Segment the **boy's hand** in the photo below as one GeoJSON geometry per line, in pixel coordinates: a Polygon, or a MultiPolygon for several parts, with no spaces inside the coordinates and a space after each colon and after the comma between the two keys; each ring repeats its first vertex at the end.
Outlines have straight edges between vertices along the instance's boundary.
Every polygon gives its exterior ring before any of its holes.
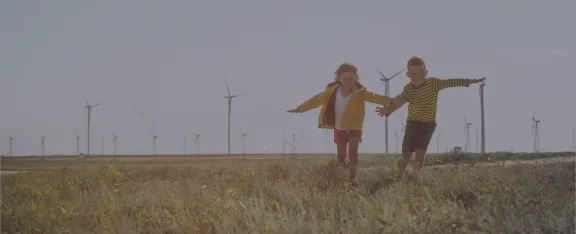
{"type": "Polygon", "coordinates": [[[483,82],[486,78],[487,77],[482,77],[484,78],[476,79],[472,79],[468,82],[471,84],[483,82]]]}
{"type": "Polygon", "coordinates": [[[299,113],[301,112],[297,109],[291,109],[293,110],[289,110],[286,112],[293,113],[299,113]]]}
{"type": "Polygon", "coordinates": [[[384,116],[389,117],[389,116],[391,113],[389,106],[384,106],[382,107],[376,107],[376,111],[380,117],[384,116]]]}

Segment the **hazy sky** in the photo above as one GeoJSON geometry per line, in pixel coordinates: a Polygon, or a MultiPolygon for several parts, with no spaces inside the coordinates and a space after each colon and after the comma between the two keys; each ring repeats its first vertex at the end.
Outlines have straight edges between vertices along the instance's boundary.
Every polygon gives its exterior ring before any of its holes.
{"type": "MultiPolygon", "coordinates": [[[[376,67],[389,76],[402,69],[410,56],[422,56],[427,63],[429,75],[442,78],[457,77],[488,77],[485,93],[487,150],[531,151],[532,147],[532,112],[540,121],[540,145],[545,150],[568,150],[572,148],[572,128],[576,127],[576,101],[574,68],[576,64],[576,0],[447,1],[254,1],[111,1],[1,1],[0,8],[0,154],[8,154],[9,136],[14,136],[14,155],[39,154],[42,131],[46,136],[46,154],[76,153],[75,133],[81,134],[81,153],[86,151],[86,111],[84,101],[101,104],[93,109],[91,153],[101,153],[103,136],[106,154],[111,152],[112,133],[119,135],[117,153],[152,153],[152,128],[156,125],[158,153],[183,153],[184,137],[188,136],[188,153],[194,153],[193,133],[200,132],[201,153],[225,153],[227,149],[227,106],[223,76],[227,76],[232,93],[250,93],[233,100],[232,117],[232,152],[241,153],[240,127],[247,133],[246,152],[282,152],[282,136],[294,133],[300,145],[299,152],[335,152],[332,133],[316,128],[319,109],[302,114],[285,113],[321,90],[333,79],[333,72],[341,62],[351,62],[359,66],[361,81],[370,90],[383,94],[384,84],[380,82],[376,67]],[[138,115],[137,105],[146,115],[138,115]]],[[[443,132],[447,139],[440,142],[442,148],[464,145],[464,116],[472,123],[471,140],[475,143],[475,131],[480,122],[478,86],[441,91],[436,130],[443,132]]],[[[368,104],[361,152],[384,152],[384,120],[373,112],[376,105],[368,104]]],[[[401,117],[408,115],[406,106],[390,117],[390,153],[395,151],[394,131],[400,128],[401,117]]],[[[391,93],[396,96],[408,81],[404,74],[391,81],[391,93]]],[[[432,140],[429,151],[436,152],[436,139],[432,140]]]]}

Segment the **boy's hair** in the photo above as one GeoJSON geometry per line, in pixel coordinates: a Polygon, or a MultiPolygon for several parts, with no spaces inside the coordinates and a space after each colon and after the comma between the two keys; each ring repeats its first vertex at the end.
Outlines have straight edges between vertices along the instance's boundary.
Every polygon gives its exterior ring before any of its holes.
{"type": "Polygon", "coordinates": [[[358,78],[358,70],[356,66],[352,64],[348,63],[342,63],[335,72],[335,76],[334,81],[337,81],[341,74],[342,74],[345,72],[351,71],[351,72],[355,73],[357,78],[358,78]]]}
{"type": "Polygon", "coordinates": [[[414,56],[410,58],[407,63],[407,68],[410,68],[412,66],[425,66],[425,64],[422,58],[421,58],[414,56]]]}

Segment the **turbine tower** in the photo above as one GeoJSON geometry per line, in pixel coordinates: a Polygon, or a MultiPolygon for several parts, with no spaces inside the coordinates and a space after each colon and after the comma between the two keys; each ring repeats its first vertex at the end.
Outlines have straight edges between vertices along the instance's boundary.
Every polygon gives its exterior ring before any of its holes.
{"type": "Polygon", "coordinates": [[[478,149],[478,145],[479,146],[478,142],[479,144],[478,132],[478,128],[475,128],[475,150],[477,154],[478,152],[479,147],[478,149]]]}
{"type": "Polygon", "coordinates": [[[197,155],[200,151],[200,147],[199,143],[200,135],[199,133],[196,133],[194,137],[195,144],[195,148],[197,155]]]}
{"type": "MultiPolygon", "coordinates": [[[[389,96],[390,89],[389,82],[395,77],[401,73],[406,70],[406,69],[407,68],[403,69],[397,73],[390,77],[388,77],[384,76],[382,72],[381,72],[377,69],[381,76],[380,80],[384,82],[385,86],[385,96],[389,96]]],[[[388,147],[389,140],[388,131],[388,117],[385,117],[385,150],[386,154],[389,152],[388,147]]]]}
{"type": "Polygon", "coordinates": [[[292,157],[296,157],[295,156],[297,152],[297,143],[296,139],[295,134],[292,134],[292,141],[291,143],[287,141],[285,141],[285,144],[289,144],[287,145],[291,146],[291,151],[292,157]]]}
{"type": "Polygon", "coordinates": [[[246,93],[235,95],[231,95],[227,82],[226,78],[224,78],[225,83],[228,95],[224,97],[228,99],[228,155],[232,154],[231,153],[231,131],[230,133],[231,125],[231,115],[232,103],[232,99],[239,96],[245,95],[246,93]]]}
{"type": "Polygon", "coordinates": [[[285,161],[287,159],[286,156],[286,145],[287,143],[286,139],[286,135],[287,134],[283,133],[283,152],[285,161]]]}
{"type": "Polygon", "coordinates": [[[153,155],[156,155],[157,151],[157,140],[158,136],[156,134],[155,128],[153,131],[153,155]]]}
{"type": "MultiPolygon", "coordinates": [[[[394,131],[395,139],[396,137],[395,150],[395,154],[398,155],[398,143],[400,140],[399,135],[397,131],[394,131]]],[[[402,130],[401,131],[402,133],[402,130]]]]}
{"type": "Polygon", "coordinates": [[[532,121],[533,123],[532,133],[533,135],[533,149],[535,153],[538,153],[540,149],[539,142],[539,133],[538,126],[540,122],[541,121],[536,119],[534,113],[533,115],[532,121]]]}
{"type": "Polygon", "coordinates": [[[439,130],[436,134],[436,139],[437,149],[437,153],[440,154],[440,140],[441,134],[439,130]]]}
{"type": "Polygon", "coordinates": [[[116,155],[117,143],[118,136],[116,136],[113,132],[112,137],[113,149],[113,153],[114,157],[116,155]]]}
{"type": "Polygon", "coordinates": [[[246,159],[245,150],[245,144],[246,136],[249,134],[244,133],[242,128],[240,129],[241,131],[241,136],[240,140],[242,145],[242,151],[243,159],[246,159]]]}
{"type": "Polygon", "coordinates": [[[470,149],[470,127],[472,124],[473,123],[467,122],[466,117],[464,117],[465,129],[464,127],[465,139],[465,152],[469,153],[470,149]]]}
{"type": "Polygon", "coordinates": [[[45,156],[45,144],[46,136],[45,138],[44,133],[42,133],[41,142],[41,155],[44,156],[45,156]]]}
{"type": "Polygon", "coordinates": [[[574,151],[574,156],[576,156],[576,128],[572,128],[572,151],[574,151]]]}
{"type": "Polygon", "coordinates": [[[80,143],[80,135],[79,137],[78,133],[76,133],[76,138],[75,136],[76,142],[76,155],[79,155],[79,151],[80,151],[79,147],[80,143]]]}
{"type": "Polygon", "coordinates": [[[85,100],[86,105],[85,108],[87,108],[88,112],[87,130],[87,151],[86,155],[89,156],[90,154],[90,130],[91,112],[92,108],[97,106],[100,104],[98,103],[91,105],[85,100]]]}
{"type": "Polygon", "coordinates": [[[9,138],[9,152],[8,156],[13,156],[13,142],[15,138],[11,136],[9,138]]]}
{"type": "Polygon", "coordinates": [[[483,82],[479,84],[480,107],[481,119],[481,134],[480,132],[481,138],[481,145],[480,150],[482,154],[485,154],[486,152],[486,148],[485,129],[485,123],[484,104],[484,87],[486,86],[486,82],[484,80],[483,82]]]}

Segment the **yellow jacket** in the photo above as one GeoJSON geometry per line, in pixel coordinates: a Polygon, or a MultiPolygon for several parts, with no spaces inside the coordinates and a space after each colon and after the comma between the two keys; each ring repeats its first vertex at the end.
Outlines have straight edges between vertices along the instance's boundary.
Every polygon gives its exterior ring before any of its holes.
{"type": "MultiPolygon", "coordinates": [[[[361,85],[358,82],[353,91],[352,96],[345,110],[340,123],[340,128],[348,130],[362,130],[365,113],[365,102],[369,102],[384,105],[389,105],[392,100],[390,97],[378,95],[368,91],[361,85]]],[[[335,96],[337,92],[335,92],[341,85],[341,83],[337,81],[327,85],[325,91],[316,95],[302,104],[297,108],[299,112],[305,112],[318,107],[322,106],[319,116],[319,123],[318,128],[334,129],[336,125],[335,122],[335,96]]]]}

